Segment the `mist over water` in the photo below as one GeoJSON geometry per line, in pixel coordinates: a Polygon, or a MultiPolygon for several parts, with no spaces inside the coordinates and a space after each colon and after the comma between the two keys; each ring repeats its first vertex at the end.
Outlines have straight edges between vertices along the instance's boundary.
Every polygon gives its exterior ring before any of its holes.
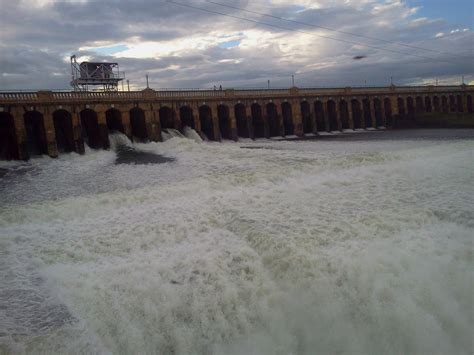
{"type": "Polygon", "coordinates": [[[201,142],[189,131],[186,138],[170,134],[164,143],[134,144],[116,138],[113,151],[87,151],[85,156],[72,154],[53,159],[42,157],[26,162],[0,162],[0,353],[64,353],[259,354],[471,354],[473,350],[474,308],[473,188],[474,174],[474,131],[421,131],[405,132],[373,132],[348,138],[291,142],[264,140],[240,143],[201,142]],[[170,159],[153,164],[117,163],[119,153],[116,145],[170,159]]]}

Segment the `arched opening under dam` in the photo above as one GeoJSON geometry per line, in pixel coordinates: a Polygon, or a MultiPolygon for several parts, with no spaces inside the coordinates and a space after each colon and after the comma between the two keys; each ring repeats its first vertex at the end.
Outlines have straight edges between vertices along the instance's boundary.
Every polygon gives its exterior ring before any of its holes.
{"type": "Polygon", "coordinates": [[[100,129],[96,112],[90,109],[86,109],[80,112],[82,131],[82,137],[84,141],[90,148],[95,149],[99,149],[103,147],[102,136],[101,138],[100,129]]]}
{"type": "Polygon", "coordinates": [[[270,137],[274,137],[279,136],[281,135],[280,128],[280,121],[278,116],[277,109],[276,105],[271,102],[266,105],[267,116],[269,127],[269,133],[270,137]]]}
{"type": "Polygon", "coordinates": [[[18,143],[16,134],[15,129],[14,118],[10,113],[6,112],[0,112],[0,159],[5,160],[11,160],[19,158],[18,153],[17,143],[18,143]]]}
{"type": "Polygon", "coordinates": [[[350,128],[349,121],[349,110],[347,102],[348,101],[342,100],[339,102],[339,106],[341,125],[342,129],[348,129],[350,128]]]}
{"type": "Polygon", "coordinates": [[[423,98],[419,96],[418,95],[415,99],[415,110],[416,114],[419,114],[424,112],[424,105],[423,98]]]}
{"type": "Polygon", "coordinates": [[[376,127],[381,127],[384,125],[383,120],[382,104],[380,99],[379,98],[375,98],[373,101],[375,117],[376,125],[376,127]]]}
{"type": "Polygon", "coordinates": [[[467,95],[466,100],[467,98],[467,109],[468,113],[473,113],[473,102],[472,97],[471,95],[467,95]]]}
{"type": "Polygon", "coordinates": [[[371,111],[371,106],[370,108],[371,103],[369,99],[363,99],[363,103],[364,123],[364,128],[366,128],[373,127],[371,111]]]}
{"type": "Polygon", "coordinates": [[[47,146],[46,135],[43,116],[40,112],[34,111],[29,111],[24,114],[24,119],[26,135],[26,140],[27,148],[29,155],[38,155],[47,154],[47,146]]]}
{"type": "Polygon", "coordinates": [[[456,98],[452,95],[450,95],[449,98],[449,108],[451,112],[457,112],[456,98]]]}
{"type": "Polygon", "coordinates": [[[402,98],[398,98],[397,101],[398,110],[399,114],[399,117],[403,119],[406,118],[407,113],[405,105],[405,100],[402,98]]]}
{"type": "Polygon", "coordinates": [[[384,111],[386,120],[386,124],[388,127],[392,127],[393,125],[393,118],[392,107],[390,98],[385,98],[384,101],[384,111]]]}
{"type": "Polygon", "coordinates": [[[415,103],[412,97],[408,97],[406,101],[407,109],[407,118],[412,121],[415,120],[415,103]]]}
{"type": "Polygon", "coordinates": [[[254,138],[263,138],[265,135],[265,125],[261,106],[257,103],[251,104],[252,122],[254,133],[254,138]]]}
{"type": "Polygon", "coordinates": [[[250,134],[249,130],[248,123],[246,108],[243,104],[239,103],[239,104],[235,105],[234,110],[235,108],[235,113],[237,129],[237,133],[239,137],[246,138],[250,138],[250,134]]]}
{"type": "Polygon", "coordinates": [[[302,101],[300,105],[302,119],[303,133],[305,134],[314,132],[313,131],[313,126],[311,118],[311,107],[309,102],[305,100],[303,101],[302,101]]]}
{"type": "Polygon", "coordinates": [[[72,116],[68,111],[64,110],[58,110],[53,113],[53,118],[55,133],[56,138],[57,148],[59,152],[70,152],[74,151],[74,138],[73,131],[72,116]]]}
{"type": "Polygon", "coordinates": [[[426,112],[430,113],[433,112],[432,103],[431,98],[428,96],[426,96],[425,99],[425,108],[426,112]]]}
{"type": "Polygon", "coordinates": [[[433,99],[433,103],[434,111],[437,112],[441,112],[441,109],[440,100],[438,96],[434,96],[433,99]]]}
{"type": "Polygon", "coordinates": [[[124,126],[122,122],[122,115],[121,113],[118,109],[112,108],[106,111],[106,122],[109,132],[113,133],[114,132],[119,132],[125,134],[125,130],[124,126]]]}
{"type": "Polygon", "coordinates": [[[354,98],[351,102],[352,107],[353,119],[353,125],[354,129],[359,129],[363,128],[362,115],[361,105],[359,100],[355,99],[354,98]]]}
{"type": "Polygon", "coordinates": [[[444,113],[448,113],[449,111],[449,102],[447,97],[446,96],[442,96],[441,101],[442,112],[444,113]]]}
{"type": "Polygon", "coordinates": [[[160,108],[158,113],[159,115],[161,129],[174,129],[175,127],[174,116],[173,111],[169,106],[164,106],[160,108]]]}
{"type": "Polygon", "coordinates": [[[294,134],[293,118],[292,111],[292,107],[290,103],[288,102],[283,102],[281,106],[282,110],[283,121],[284,127],[284,132],[285,136],[292,135],[294,134]]]}
{"type": "Polygon", "coordinates": [[[317,131],[328,131],[329,129],[330,128],[326,126],[326,121],[324,111],[324,107],[322,102],[318,100],[319,101],[315,101],[314,105],[315,113],[315,117],[317,129],[317,131]]]}
{"type": "Polygon", "coordinates": [[[186,105],[180,107],[180,116],[181,124],[182,128],[187,127],[191,127],[189,128],[195,129],[194,117],[192,108],[186,105]]]}
{"type": "Polygon", "coordinates": [[[232,135],[232,131],[230,118],[230,114],[229,107],[225,105],[221,104],[222,105],[218,105],[217,110],[220,132],[222,139],[230,140],[233,139],[232,135]]]}
{"type": "Polygon", "coordinates": [[[145,113],[140,107],[136,107],[130,110],[130,122],[132,137],[134,141],[145,142],[149,141],[148,140],[147,130],[146,126],[145,113]]]}
{"type": "Polygon", "coordinates": [[[464,112],[463,101],[463,97],[461,95],[457,95],[456,100],[457,112],[463,113],[464,112]]]}
{"type": "Polygon", "coordinates": [[[201,128],[201,132],[210,140],[216,140],[216,138],[214,132],[212,113],[211,109],[208,105],[204,105],[199,107],[199,116],[201,128]]]}
{"type": "Polygon", "coordinates": [[[327,111],[329,122],[330,131],[336,131],[338,130],[337,113],[336,102],[333,100],[329,100],[327,104],[327,111]]]}

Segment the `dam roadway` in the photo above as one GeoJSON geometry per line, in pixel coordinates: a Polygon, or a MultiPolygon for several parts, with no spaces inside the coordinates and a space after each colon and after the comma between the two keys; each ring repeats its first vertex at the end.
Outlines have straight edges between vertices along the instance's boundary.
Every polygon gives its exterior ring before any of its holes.
{"type": "Polygon", "coordinates": [[[98,92],[62,91],[0,92],[0,159],[28,160],[30,156],[44,154],[55,157],[64,152],[84,153],[84,143],[95,149],[108,149],[110,145],[108,135],[112,131],[122,132],[135,141],[160,141],[162,130],[171,129],[182,130],[186,125],[210,140],[249,138],[266,138],[278,136],[300,136],[311,133],[398,126],[400,122],[415,124],[418,117],[434,117],[438,114],[466,115],[472,118],[474,85],[448,86],[392,86],[388,87],[302,88],[252,90],[240,89],[212,90],[176,90],[157,91],[148,88],[142,91],[98,92]]]}

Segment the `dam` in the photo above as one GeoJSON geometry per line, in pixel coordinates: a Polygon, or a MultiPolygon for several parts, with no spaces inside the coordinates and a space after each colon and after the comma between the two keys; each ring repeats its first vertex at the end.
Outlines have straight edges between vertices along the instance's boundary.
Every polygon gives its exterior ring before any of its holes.
{"type": "Polygon", "coordinates": [[[248,90],[243,89],[155,91],[149,88],[139,91],[98,92],[70,91],[0,92],[0,160],[27,160],[31,156],[45,154],[55,157],[64,152],[76,152],[84,155],[84,143],[93,149],[106,149],[110,147],[108,132],[118,131],[139,142],[162,141],[162,130],[170,129],[181,130],[189,126],[205,139],[219,141],[223,139],[236,141],[240,138],[300,137],[310,133],[342,131],[346,130],[387,128],[416,123],[418,117],[429,117],[438,114],[472,115],[474,86],[464,85],[457,86],[404,86],[347,88],[303,88],[248,90]]]}

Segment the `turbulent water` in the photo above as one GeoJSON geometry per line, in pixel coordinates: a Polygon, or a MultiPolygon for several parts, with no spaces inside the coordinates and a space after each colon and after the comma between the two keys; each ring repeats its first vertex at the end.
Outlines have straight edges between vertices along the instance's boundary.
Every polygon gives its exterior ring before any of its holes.
{"type": "Polygon", "coordinates": [[[0,353],[229,354],[471,354],[473,350],[474,305],[473,298],[474,262],[473,257],[474,131],[357,132],[350,138],[286,142],[265,140],[241,143],[212,143],[171,136],[165,143],[133,144],[115,139],[134,151],[171,158],[160,164],[117,164],[118,151],[87,151],[85,155],[62,155],[57,160],[44,157],[25,162],[0,162],[0,353]]]}

